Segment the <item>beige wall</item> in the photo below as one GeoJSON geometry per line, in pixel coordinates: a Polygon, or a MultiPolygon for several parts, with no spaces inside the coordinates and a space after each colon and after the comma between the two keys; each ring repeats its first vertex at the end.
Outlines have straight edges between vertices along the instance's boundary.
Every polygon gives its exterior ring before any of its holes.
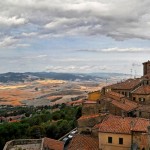
{"type": "Polygon", "coordinates": [[[101,94],[100,91],[96,91],[94,92],[88,93],[88,100],[92,101],[96,101],[100,99],[101,98],[101,94]]]}
{"type": "Polygon", "coordinates": [[[107,133],[103,133],[99,132],[99,146],[100,150],[130,150],[131,146],[130,148],[131,144],[131,135],[125,134],[117,134],[107,133]],[[119,142],[119,138],[123,138],[123,145],[120,145],[119,142]],[[108,137],[112,137],[112,144],[110,143],[108,143],[108,137]]]}

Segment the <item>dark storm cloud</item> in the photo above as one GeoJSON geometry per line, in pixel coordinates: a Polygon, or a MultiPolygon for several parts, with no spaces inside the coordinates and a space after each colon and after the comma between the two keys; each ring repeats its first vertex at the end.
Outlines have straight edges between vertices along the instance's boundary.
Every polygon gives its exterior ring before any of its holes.
{"type": "Polygon", "coordinates": [[[117,40],[121,40],[133,38],[150,39],[150,6],[149,8],[150,0],[142,0],[111,0],[107,1],[101,0],[96,0],[92,1],[88,0],[64,0],[62,3],[62,0],[28,0],[20,2],[20,0],[6,0],[0,2],[0,32],[5,34],[4,38],[12,36],[13,37],[19,36],[21,38],[38,36],[39,38],[52,37],[72,35],[80,35],[91,36],[102,35],[109,36],[117,40]]]}

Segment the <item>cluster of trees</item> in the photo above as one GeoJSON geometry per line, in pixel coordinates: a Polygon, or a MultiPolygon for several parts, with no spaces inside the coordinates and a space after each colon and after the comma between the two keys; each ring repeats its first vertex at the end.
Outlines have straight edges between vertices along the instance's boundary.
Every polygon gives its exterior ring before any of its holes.
{"type": "Polygon", "coordinates": [[[11,106],[11,104],[8,108],[8,106],[0,109],[0,117],[3,116],[3,117],[14,116],[20,115],[24,114],[28,116],[31,114],[35,114],[36,112],[40,110],[51,109],[58,108],[59,106],[60,105],[48,106],[40,106],[36,107],[32,106],[28,107],[30,106],[26,107],[18,106],[11,106]]]}
{"type": "Polygon", "coordinates": [[[40,114],[36,114],[29,118],[24,118],[26,119],[21,120],[21,122],[10,123],[6,123],[0,124],[0,150],[2,150],[5,143],[10,140],[14,139],[29,138],[41,138],[46,136],[47,137],[51,138],[58,139],[68,132],[72,129],[76,127],[76,121],[81,115],[81,107],[70,107],[63,105],[62,104],[62,108],[52,113],[46,109],[43,109],[40,114]]]}

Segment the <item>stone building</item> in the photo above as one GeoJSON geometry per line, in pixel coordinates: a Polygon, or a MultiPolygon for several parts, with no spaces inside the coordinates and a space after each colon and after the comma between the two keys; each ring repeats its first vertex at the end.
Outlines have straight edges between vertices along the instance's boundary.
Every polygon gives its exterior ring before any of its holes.
{"type": "Polygon", "coordinates": [[[142,79],[138,78],[136,79],[129,79],[125,81],[123,81],[119,83],[114,84],[107,87],[104,87],[105,92],[109,91],[108,90],[108,89],[115,92],[119,93],[129,98],[131,97],[131,93],[130,95],[131,91],[132,91],[138,87],[139,87],[142,81],[142,79]]]}
{"type": "Polygon", "coordinates": [[[148,128],[150,124],[149,120],[148,119],[140,118],[122,117],[118,116],[108,115],[103,121],[103,122],[95,126],[98,130],[99,145],[99,149],[102,150],[130,150],[131,148],[137,150],[135,149],[145,150],[150,148],[148,138],[149,140],[148,128]]]}
{"type": "Polygon", "coordinates": [[[150,136],[147,129],[150,125],[150,121],[147,119],[150,119],[150,74],[149,70],[150,70],[149,66],[150,62],[148,62],[143,64],[145,68],[144,74],[141,78],[131,79],[115,84],[104,87],[101,91],[96,91],[88,94],[88,101],[83,102],[82,109],[82,116],[78,120],[78,125],[79,133],[86,133],[92,136],[99,138],[99,150],[127,150],[131,149],[131,145],[135,149],[139,149],[143,150],[150,149],[150,136]]]}
{"type": "Polygon", "coordinates": [[[150,105],[141,105],[137,108],[136,109],[136,116],[139,117],[150,119],[150,105]]]}
{"type": "Polygon", "coordinates": [[[150,104],[150,61],[143,63],[143,67],[144,73],[142,77],[141,78],[129,79],[125,81],[124,81],[114,84],[104,87],[101,92],[104,95],[110,91],[113,91],[119,93],[123,95],[127,98],[132,101],[134,101],[139,104],[145,105],[150,104]]]}
{"type": "Polygon", "coordinates": [[[100,99],[98,103],[100,111],[98,112],[102,113],[104,112],[109,113],[115,115],[117,115],[127,117],[129,116],[134,117],[135,115],[136,109],[138,106],[139,105],[135,102],[131,101],[124,96],[124,95],[111,91],[109,92],[107,92],[102,99],[100,99]]]}
{"type": "Polygon", "coordinates": [[[131,92],[132,98],[131,97],[132,100],[138,102],[136,103],[145,104],[150,104],[150,85],[142,85],[140,86],[133,91],[131,92]]]}
{"type": "Polygon", "coordinates": [[[87,134],[91,134],[92,130],[92,129],[96,124],[101,122],[103,117],[101,116],[103,115],[98,114],[95,114],[91,115],[87,115],[81,116],[78,120],[78,132],[81,133],[87,134]]]}
{"type": "Polygon", "coordinates": [[[150,74],[150,61],[148,59],[148,61],[143,63],[143,75],[150,74]]]}
{"type": "Polygon", "coordinates": [[[84,103],[83,101],[82,108],[82,115],[92,115],[90,114],[94,115],[92,114],[98,114],[99,113],[99,109],[97,103],[97,101],[85,101],[84,103]]]}

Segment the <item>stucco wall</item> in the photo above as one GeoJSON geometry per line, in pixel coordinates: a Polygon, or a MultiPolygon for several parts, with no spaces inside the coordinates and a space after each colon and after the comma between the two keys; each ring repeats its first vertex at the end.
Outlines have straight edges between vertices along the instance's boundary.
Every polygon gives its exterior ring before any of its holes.
{"type": "Polygon", "coordinates": [[[107,133],[103,133],[99,132],[99,148],[103,150],[130,150],[131,146],[130,148],[131,144],[131,135],[125,134],[117,134],[107,133]],[[123,138],[123,143],[121,146],[119,143],[119,138],[123,138]],[[108,143],[108,137],[112,137],[112,143],[108,143]]]}
{"type": "Polygon", "coordinates": [[[92,101],[96,101],[96,100],[100,99],[101,95],[100,91],[96,91],[94,92],[88,93],[88,100],[92,101]]]}

